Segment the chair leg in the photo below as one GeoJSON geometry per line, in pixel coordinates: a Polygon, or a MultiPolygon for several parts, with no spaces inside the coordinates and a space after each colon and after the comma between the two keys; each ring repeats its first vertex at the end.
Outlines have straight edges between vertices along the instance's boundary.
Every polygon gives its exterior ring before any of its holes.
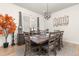
{"type": "Polygon", "coordinates": [[[63,48],[63,43],[61,39],[59,41],[58,50],[61,50],[62,46],[63,48]]]}
{"type": "Polygon", "coordinates": [[[57,54],[57,53],[55,49],[54,48],[54,52],[53,50],[55,57],[57,54]]]}
{"type": "Polygon", "coordinates": [[[30,57],[32,55],[32,51],[30,46],[28,50],[29,52],[28,51],[30,57]]]}
{"type": "Polygon", "coordinates": [[[61,40],[61,47],[63,47],[63,42],[61,40]]]}
{"type": "Polygon", "coordinates": [[[60,52],[61,49],[61,45],[57,45],[59,46],[57,47],[60,52]]]}
{"type": "Polygon", "coordinates": [[[24,56],[26,56],[27,48],[26,44],[25,47],[24,56]]]}
{"type": "Polygon", "coordinates": [[[60,40],[60,46],[63,47],[63,42],[61,37],[60,40]]]}
{"type": "Polygon", "coordinates": [[[50,56],[50,51],[48,51],[48,56],[50,56]]]}

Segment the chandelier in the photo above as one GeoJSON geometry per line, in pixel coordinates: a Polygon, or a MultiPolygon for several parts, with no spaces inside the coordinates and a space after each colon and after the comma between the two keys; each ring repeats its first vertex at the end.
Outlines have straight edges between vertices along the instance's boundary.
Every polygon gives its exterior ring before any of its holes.
{"type": "Polygon", "coordinates": [[[48,10],[48,2],[46,5],[46,9],[47,9],[44,13],[44,18],[48,20],[51,16],[48,10]]]}

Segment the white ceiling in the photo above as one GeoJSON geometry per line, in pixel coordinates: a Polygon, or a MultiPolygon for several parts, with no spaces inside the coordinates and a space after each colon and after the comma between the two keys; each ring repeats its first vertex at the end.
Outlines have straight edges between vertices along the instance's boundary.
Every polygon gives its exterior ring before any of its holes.
{"type": "MultiPolygon", "coordinates": [[[[35,12],[39,13],[39,14],[43,15],[43,12],[47,10],[46,5],[46,3],[15,3],[15,4],[24,8],[32,11],[35,12]]],[[[48,11],[52,13],[56,12],[62,9],[67,8],[73,5],[78,4],[76,3],[48,3],[48,11]]]]}

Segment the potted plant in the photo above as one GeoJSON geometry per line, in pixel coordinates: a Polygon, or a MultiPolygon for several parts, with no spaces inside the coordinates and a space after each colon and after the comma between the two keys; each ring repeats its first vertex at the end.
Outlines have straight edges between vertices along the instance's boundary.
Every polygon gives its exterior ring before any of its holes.
{"type": "Polygon", "coordinates": [[[1,34],[3,34],[5,38],[5,42],[3,43],[3,47],[6,48],[8,47],[9,43],[7,40],[9,34],[13,34],[11,33],[15,32],[16,28],[16,26],[14,22],[13,23],[13,19],[10,15],[9,17],[7,13],[5,16],[1,15],[0,16],[0,24],[1,32],[0,30],[1,34]]]}

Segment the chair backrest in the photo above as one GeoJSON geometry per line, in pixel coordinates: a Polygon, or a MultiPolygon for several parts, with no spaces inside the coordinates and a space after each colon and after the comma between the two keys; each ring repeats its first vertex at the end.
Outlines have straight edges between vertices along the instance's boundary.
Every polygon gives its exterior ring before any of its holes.
{"type": "Polygon", "coordinates": [[[57,42],[56,36],[58,36],[52,32],[52,33],[49,34],[49,42],[48,40],[49,49],[51,49],[56,46],[57,42]]]}
{"type": "Polygon", "coordinates": [[[58,38],[60,34],[60,31],[55,31],[57,32],[52,32],[48,33],[51,35],[49,36],[56,35],[56,38],[58,38]]]}
{"type": "Polygon", "coordinates": [[[60,34],[60,39],[64,38],[63,37],[63,35],[64,31],[61,31],[60,34]]]}
{"type": "Polygon", "coordinates": [[[49,44],[49,50],[53,48],[53,47],[57,47],[58,44],[59,46],[59,40],[62,38],[63,34],[64,31],[59,31],[57,32],[50,32],[49,37],[48,46],[49,44]]]}
{"type": "Polygon", "coordinates": [[[25,34],[24,32],[25,44],[30,45],[31,43],[30,39],[30,35],[27,31],[25,34]]]}
{"type": "Polygon", "coordinates": [[[40,30],[40,35],[45,35],[46,34],[45,30],[40,30]]]}
{"type": "Polygon", "coordinates": [[[46,29],[45,32],[48,33],[49,33],[49,29],[46,29]]]}
{"type": "Polygon", "coordinates": [[[29,32],[24,32],[24,36],[29,34],[29,32]]]}

